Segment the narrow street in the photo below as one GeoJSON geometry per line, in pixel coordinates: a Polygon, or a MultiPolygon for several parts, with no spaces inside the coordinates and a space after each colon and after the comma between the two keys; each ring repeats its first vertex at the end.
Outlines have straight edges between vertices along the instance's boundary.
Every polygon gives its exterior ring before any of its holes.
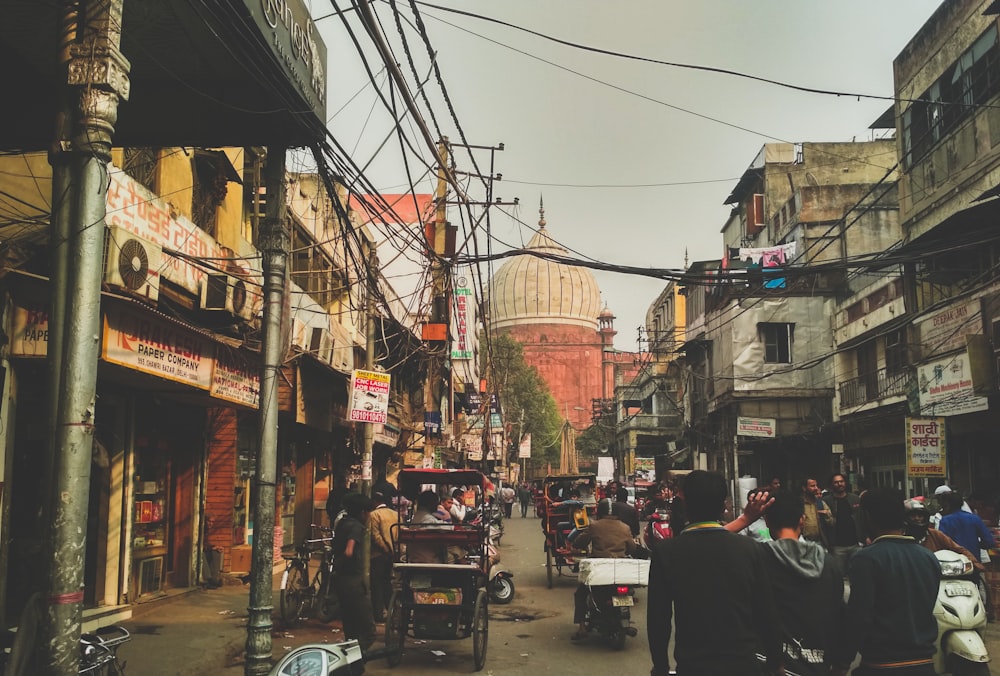
{"type": "MultiPolygon", "coordinates": [[[[637,591],[632,623],[640,631],[635,638],[628,638],[624,651],[615,651],[596,635],[576,645],[569,639],[572,633],[573,593],[576,587],[576,576],[557,577],[551,590],[547,589],[545,562],[539,520],[530,516],[522,520],[515,509],[515,517],[506,521],[506,533],[500,547],[501,559],[513,571],[516,590],[514,601],[508,605],[491,604],[487,658],[483,674],[524,675],[544,673],[556,676],[580,674],[582,664],[595,673],[639,674],[648,672],[650,664],[645,631],[645,591],[637,591]]],[[[472,639],[420,642],[408,638],[401,664],[393,670],[382,660],[367,665],[366,675],[467,673],[472,671],[472,639]]]]}

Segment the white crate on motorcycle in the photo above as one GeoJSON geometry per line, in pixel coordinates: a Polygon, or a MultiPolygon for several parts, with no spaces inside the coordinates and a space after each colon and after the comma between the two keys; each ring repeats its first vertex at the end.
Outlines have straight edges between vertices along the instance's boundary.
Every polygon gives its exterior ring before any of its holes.
{"type": "Polygon", "coordinates": [[[590,586],[612,585],[617,584],[639,586],[644,586],[648,584],[649,560],[621,558],[587,558],[581,560],[579,566],[579,581],[583,584],[590,586]]]}

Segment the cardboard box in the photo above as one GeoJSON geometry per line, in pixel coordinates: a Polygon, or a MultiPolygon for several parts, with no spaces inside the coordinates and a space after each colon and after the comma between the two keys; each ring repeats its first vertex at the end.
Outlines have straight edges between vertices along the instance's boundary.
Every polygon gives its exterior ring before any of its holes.
{"type": "Polygon", "coordinates": [[[251,569],[252,549],[252,545],[238,545],[231,548],[231,559],[230,572],[249,572],[251,569]]]}
{"type": "Polygon", "coordinates": [[[621,584],[622,585],[644,586],[648,584],[649,560],[621,558],[617,559],[587,558],[580,561],[579,572],[579,581],[583,584],[594,586],[621,584]]]}

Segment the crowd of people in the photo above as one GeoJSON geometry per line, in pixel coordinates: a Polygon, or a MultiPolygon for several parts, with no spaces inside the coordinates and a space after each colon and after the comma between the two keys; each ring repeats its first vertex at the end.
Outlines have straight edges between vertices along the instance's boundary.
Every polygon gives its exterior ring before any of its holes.
{"type": "Polygon", "coordinates": [[[777,477],[747,495],[747,507],[740,519],[722,525],[728,492],[726,480],[719,474],[695,470],[677,487],[660,488],[660,502],[674,502],[675,536],[652,546],[647,624],[654,676],[666,676],[672,663],[665,647],[674,629],[676,674],[782,674],[787,669],[801,675],[846,674],[860,653],[861,662],[852,675],[932,676],[937,626],[933,613],[941,572],[933,551],[947,548],[964,554],[981,570],[981,554],[997,545],[980,517],[965,509],[961,495],[944,485],[935,495],[940,509],[937,528],[931,527],[931,510],[922,499],[905,500],[894,488],[878,488],[856,495],[850,492],[845,475],[835,473],[824,493],[815,478],[806,478],[797,491],[784,491],[777,477]],[[758,666],[757,653],[766,655],[766,665],[758,666]],[[845,579],[850,590],[845,603],[845,579]]]}

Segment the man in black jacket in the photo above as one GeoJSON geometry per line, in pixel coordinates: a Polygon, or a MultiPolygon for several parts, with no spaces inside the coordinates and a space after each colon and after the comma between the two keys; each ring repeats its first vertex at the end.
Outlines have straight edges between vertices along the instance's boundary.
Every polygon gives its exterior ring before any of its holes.
{"type": "Polygon", "coordinates": [[[935,672],[932,661],[937,635],[937,626],[934,610],[940,579],[940,567],[934,555],[912,538],[903,535],[904,507],[901,493],[891,488],[877,488],[866,492],[861,498],[862,519],[868,535],[873,538],[872,544],[859,550],[849,562],[850,597],[847,606],[843,641],[833,658],[834,668],[831,673],[835,676],[845,676],[857,652],[861,652],[862,664],[852,672],[853,676],[874,676],[890,673],[894,676],[933,676],[935,672]]]}
{"type": "Polygon", "coordinates": [[[689,518],[688,526],[676,537],[657,542],[653,548],[649,576],[647,622],[648,641],[653,665],[651,676],[667,676],[670,666],[667,646],[671,635],[671,622],[676,612],[676,633],[674,655],[678,676],[737,675],[761,673],[755,655],[760,644],[767,655],[768,673],[781,673],[781,638],[764,562],[764,551],[753,540],[725,530],[719,522],[727,493],[726,481],[720,474],[698,470],[689,473],[679,491],[689,518]]]}
{"type": "Polygon", "coordinates": [[[816,676],[829,673],[832,655],[831,649],[839,643],[843,616],[843,578],[835,560],[817,543],[800,539],[804,513],[803,497],[787,492],[779,492],[763,516],[773,540],[761,544],[782,632],[784,666],[800,676],[816,676]]]}
{"type": "Polygon", "coordinates": [[[832,474],[830,492],[823,500],[831,512],[832,524],[829,534],[829,549],[840,567],[842,575],[847,576],[849,558],[858,550],[863,539],[859,519],[859,496],[849,492],[846,477],[841,473],[832,474]]]}
{"type": "Polygon", "coordinates": [[[619,486],[614,497],[615,501],[611,507],[611,514],[616,517],[630,527],[633,537],[638,536],[640,531],[640,527],[638,513],[635,507],[628,503],[629,492],[625,486],[619,486]]]}

